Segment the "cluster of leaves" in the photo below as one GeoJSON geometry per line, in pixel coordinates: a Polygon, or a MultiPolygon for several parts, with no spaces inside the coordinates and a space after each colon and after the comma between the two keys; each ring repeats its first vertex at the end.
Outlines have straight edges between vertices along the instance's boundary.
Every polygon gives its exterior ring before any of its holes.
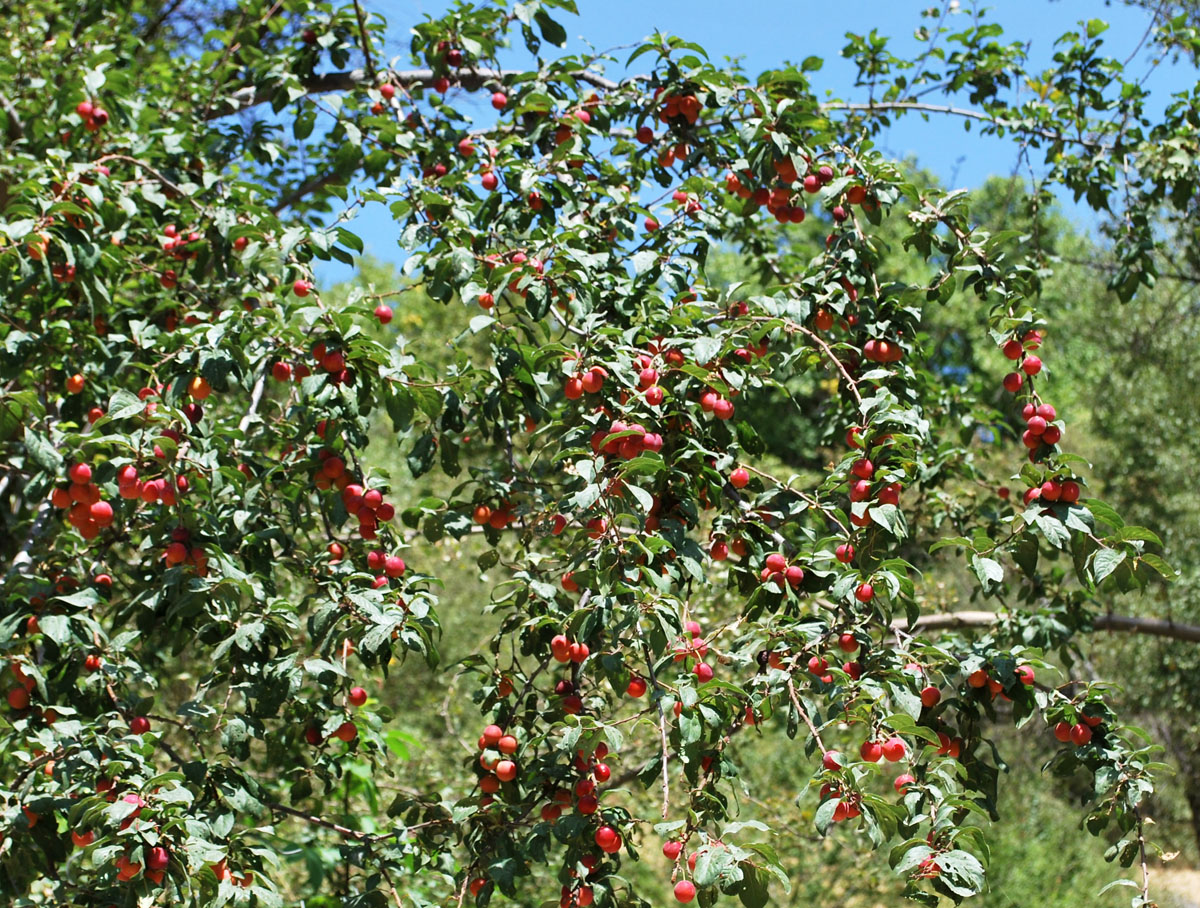
{"type": "MultiPolygon", "coordinates": [[[[277,821],[316,827],[359,872],[337,890],[352,904],[381,904],[420,871],[433,899],[516,897],[537,866],[557,866],[564,904],[649,904],[621,870],[645,845],[666,839],[677,898],[765,903],[769,880],[788,883],[764,828],[733,819],[741,735],[772,721],[801,739],[821,835],[852,821],[890,855],[908,896],[928,904],[981,891],[987,843],[972,817],[994,817],[1001,760],[988,731],[999,720],[1070,728],[1053,768],[1094,778],[1088,826],[1123,833],[1113,855],[1128,865],[1144,848],[1139,807],[1151,785],[1149,748],[1104,705],[1102,688],[1047,684],[1045,654],[1089,628],[1097,598],[1170,574],[1153,536],[1080,491],[1079,457],[1036,437],[1017,479],[1030,491],[1022,505],[963,494],[971,484],[995,485],[974,455],[1009,419],[930,366],[921,312],[961,289],[975,295],[997,352],[1024,366],[1006,406],[1046,404],[1034,354],[1052,320],[1037,307],[1041,262],[1007,256],[1006,239],[973,229],[963,194],[926,194],[867,138],[887,111],[820,103],[809,82],[819,60],[749,79],[682,40],[657,36],[631,54],[648,73],[614,83],[589,59],[536,57],[566,34],[554,17],[570,0],[479,10],[466,3],[413,29],[411,71],[379,59],[384,23],[359,7],[243,0],[215,14],[212,32],[188,42],[156,4],[92,5],[64,32],[69,5],[42,0],[4,23],[18,51],[2,62],[7,143],[0,169],[0,440],[8,535],[0,633],[12,678],[3,736],[3,891],[27,901],[109,904],[139,897],[282,904],[272,848],[277,821]],[[354,682],[414,657],[438,664],[434,543],[483,536],[482,571],[501,571],[489,606],[501,619],[491,646],[460,666],[476,683],[483,735],[452,790],[399,791],[383,828],[355,829],[323,818],[322,801],[366,760],[380,776],[396,770],[389,715],[354,682]],[[363,245],[343,221],[367,202],[389,206],[411,280],[434,303],[476,312],[450,359],[388,330],[387,294],[356,293],[335,309],[311,285],[314,260],[352,261],[363,245]],[[1008,604],[1012,620],[980,640],[920,635],[919,566],[941,547],[964,554],[984,597],[1008,604]],[[820,453],[813,475],[779,478],[757,464],[764,429],[743,415],[803,374],[830,382],[813,430],[820,453]],[[711,285],[705,267],[716,247],[738,250],[754,272],[754,288],[711,285]],[[385,420],[415,483],[402,483],[369,458],[370,435],[385,420]],[[924,277],[888,273],[876,232],[895,224],[924,277]],[[495,53],[517,35],[538,64],[524,72],[501,71],[495,53]],[[456,103],[489,94],[497,115],[478,129],[456,103]],[[459,484],[444,496],[408,494],[435,469],[459,484]],[[805,216],[823,224],[816,248],[786,241],[805,216]],[[890,793],[873,741],[909,776],[890,793]],[[632,781],[655,795],[650,807],[622,792],[632,781]],[[1035,647],[1021,641],[1033,623],[1051,629],[1035,647]]],[[[1067,148],[1087,109],[1072,103],[1001,116],[996,87],[1014,79],[1021,60],[973,26],[943,77],[976,96],[994,126],[1067,148]]],[[[1061,92],[1077,99],[1114,72],[1091,29],[1063,50],[1061,92]]],[[[1066,158],[1053,179],[1103,201],[1111,194],[1104,168],[1066,158]]],[[[876,42],[848,48],[868,82],[887,70],[876,42]]],[[[1129,124],[1122,154],[1141,150],[1129,124]]]]}

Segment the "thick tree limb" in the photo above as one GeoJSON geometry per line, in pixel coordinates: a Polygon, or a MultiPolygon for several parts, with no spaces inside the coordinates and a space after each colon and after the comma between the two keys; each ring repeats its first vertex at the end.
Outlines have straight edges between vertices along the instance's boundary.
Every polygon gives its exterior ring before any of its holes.
{"type": "MultiPolygon", "coordinates": [[[[347,92],[384,81],[406,88],[418,85],[432,86],[437,77],[431,69],[419,69],[402,71],[390,70],[373,77],[363,69],[318,74],[302,82],[306,94],[322,94],[336,92],[347,92]]],[[[503,70],[489,69],[470,69],[457,72],[452,85],[472,92],[489,85],[497,85],[532,74],[530,70],[512,69],[503,70]]],[[[233,110],[217,108],[208,112],[208,118],[217,118],[240,112],[271,100],[275,95],[277,89],[273,87],[258,89],[247,87],[233,93],[228,100],[234,104],[233,110]]],[[[605,90],[615,90],[621,87],[619,83],[589,71],[555,74],[558,79],[569,77],[605,90]]]]}
{"type": "Polygon", "coordinates": [[[15,574],[24,573],[28,565],[32,563],[31,553],[34,546],[45,530],[50,519],[54,508],[48,500],[41,503],[26,538],[0,583],[0,588],[4,587],[15,574]]]}
{"type": "MultiPolygon", "coordinates": [[[[1092,617],[1092,625],[1097,630],[1119,631],[1149,635],[1184,641],[1200,643],[1200,626],[1179,623],[1167,620],[1107,614],[1098,614],[1092,617]]],[[[957,629],[973,627],[991,627],[1003,616],[999,613],[984,611],[961,611],[956,612],[921,616],[915,625],[909,625],[906,619],[898,619],[892,622],[892,629],[910,632],[920,630],[957,629]]]]}

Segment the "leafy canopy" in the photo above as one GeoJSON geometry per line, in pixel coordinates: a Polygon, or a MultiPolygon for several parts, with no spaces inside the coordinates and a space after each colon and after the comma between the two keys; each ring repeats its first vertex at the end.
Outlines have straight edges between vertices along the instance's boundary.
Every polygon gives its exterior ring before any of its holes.
{"type": "MultiPolygon", "coordinates": [[[[1126,299],[1154,280],[1157,243],[1148,211],[1185,223],[1198,166],[1187,97],[1150,122],[1140,84],[1103,53],[1103,22],[1064,36],[1036,99],[1018,101],[1025,51],[985,21],[941,17],[918,60],[895,59],[880,35],[851,36],[846,49],[873,101],[820,101],[819,58],[750,77],[684,40],[656,34],[625,59],[554,56],[572,0],[453,9],[413,27],[410,60],[383,60],[384,20],[360,3],[32,3],[3,12],[0,186],[0,494],[4,501],[2,620],[9,707],[0,725],[3,891],[18,904],[387,904],[544,898],[550,876],[565,905],[630,905],[731,895],[753,908],[789,884],[775,852],[798,818],[739,819],[739,800],[757,736],[787,734],[818,834],[843,838],[851,826],[888,854],[906,896],[930,905],[981,891],[1003,760],[994,743],[996,722],[1059,738],[1052,773],[1090,776],[1086,828],[1115,832],[1110,856],[1128,865],[1144,853],[1141,806],[1151,787],[1150,747],[1105,703],[1104,688],[1058,672],[1118,593],[1172,576],[1156,537],[1093,496],[1052,397],[1056,323],[1038,296],[1052,262],[1037,235],[988,234],[973,223],[965,193],[930,191],[871,141],[893,116],[964,114],[927,101],[932,90],[972,106],[965,119],[1046,159],[1047,180],[1115,217],[1123,256],[1110,285],[1126,299]],[[414,789],[389,697],[418,660],[464,677],[479,708],[479,739],[453,775],[414,789]],[[402,288],[356,289],[332,306],[312,282],[313,263],[362,253],[351,216],[365,204],[387,205],[406,256],[402,288]],[[468,552],[490,583],[490,643],[458,665],[439,665],[439,570],[469,571],[468,552]],[[922,630],[925,575],[958,564],[999,623],[984,636],[922,630]],[[929,313],[953,298],[975,315],[1005,387],[964,380],[927,333],[929,313]],[[764,445],[784,413],[805,425],[804,467],[785,476],[764,445]],[[446,309],[411,338],[392,325],[394,298],[446,309]],[[740,260],[749,284],[710,280],[710,257],[740,260]],[[629,863],[666,854],[656,889],[631,879],[629,863]],[[514,43],[528,50],[528,69],[501,70],[496,53],[514,43]],[[301,882],[280,858],[299,840],[310,875],[301,882]]],[[[1192,48],[1185,21],[1167,20],[1156,39],[1192,48]]]]}

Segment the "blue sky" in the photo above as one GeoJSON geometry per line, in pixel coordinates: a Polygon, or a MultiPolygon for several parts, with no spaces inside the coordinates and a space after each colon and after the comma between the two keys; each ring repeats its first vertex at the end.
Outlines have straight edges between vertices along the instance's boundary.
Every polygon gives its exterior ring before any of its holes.
{"type": "MultiPolygon", "coordinates": [[[[853,88],[854,65],[838,56],[848,31],[863,33],[875,29],[891,38],[893,53],[900,55],[920,47],[912,33],[922,23],[932,28],[937,19],[922,18],[921,11],[941,4],[941,0],[843,0],[834,3],[805,0],[747,0],[741,3],[688,0],[577,0],[581,15],[557,14],[570,39],[565,54],[634,43],[659,28],[703,45],[713,61],[739,56],[750,74],[811,55],[823,57],[824,67],[813,75],[813,85],[831,97],[859,101],[863,90],[853,88]]],[[[987,10],[986,18],[1005,27],[1004,41],[1028,40],[1034,69],[1050,65],[1054,39],[1083,19],[1100,18],[1111,24],[1104,36],[1106,53],[1123,60],[1133,52],[1149,25],[1149,14],[1116,1],[1110,5],[1098,0],[999,0],[980,4],[960,0],[960,8],[969,11],[947,20],[956,31],[965,27],[975,6],[987,10]]],[[[934,116],[928,122],[909,114],[880,136],[879,146],[896,157],[911,155],[954,187],[975,187],[990,175],[1011,173],[1017,155],[1012,141],[985,138],[963,131],[962,120],[934,116]]],[[[437,16],[449,6],[439,0],[365,0],[365,9],[383,15],[389,23],[389,56],[400,56],[399,67],[407,66],[408,28],[428,15],[437,16]]],[[[379,258],[399,262],[404,256],[393,241],[398,233],[384,208],[375,205],[347,226],[364,238],[368,252],[379,258]]],[[[1183,90],[1195,81],[1194,70],[1166,62],[1151,72],[1145,86],[1154,94],[1152,108],[1161,108],[1171,92],[1183,90]]],[[[347,278],[349,267],[335,263],[317,268],[323,284],[347,278]]],[[[1143,51],[1129,66],[1137,76],[1149,70],[1150,57],[1143,51]]],[[[508,67],[529,62],[523,46],[501,61],[508,67]]],[[[1066,207],[1085,227],[1091,222],[1084,207],[1066,207]]],[[[485,121],[490,111],[482,98],[477,109],[485,121]]]]}

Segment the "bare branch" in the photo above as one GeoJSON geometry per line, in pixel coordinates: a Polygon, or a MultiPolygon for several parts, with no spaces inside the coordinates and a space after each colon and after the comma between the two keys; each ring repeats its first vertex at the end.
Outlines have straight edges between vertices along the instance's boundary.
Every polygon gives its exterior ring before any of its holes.
{"type": "Polygon", "coordinates": [[[7,127],[8,137],[10,142],[14,142],[24,137],[24,127],[15,107],[5,94],[0,93],[0,108],[4,111],[8,118],[7,127]]]}
{"type": "MultiPolygon", "coordinates": [[[[1183,624],[1168,620],[1132,617],[1105,613],[1092,616],[1092,625],[1096,630],[1119,631],[1200,643],[1200,626],[1183,624]]],[[[992,627],[1003,617],[1000,613],[984,611],[962,611],[921,616],[915,624],[910,626],[905,618],[892,621],[891,629],[908,631],[956,629],[975,627],[992,627]]]]}
{"type": "Polygon", "coordinates": [[[12,563],[0,584],[0,588],[4,587],[15,574],[23,573],[32,560],[30,553],[33,547],[44,531],[53,509],[51,504],[48,500],[42,502],[21,548],[13,559],[12,563]]]}
{"type": "Polygon", "coordinates": [[[1052,141],[1078,144],[1091,149],[1106,150],[1113,147],[1100,142],[1064,134],[1054,131],[1025,125],[1019,122],[1010,121],[986,112],[946,105],[937,105],[920,102],[895,101],[891,102],[874,101],[867,103],[831,102],[820,106],[821,113],[839,110],[872,114],[893,111],[912,111],[941,114],[975,120],[1020,133],[1031,134],[1052,141]]]}

